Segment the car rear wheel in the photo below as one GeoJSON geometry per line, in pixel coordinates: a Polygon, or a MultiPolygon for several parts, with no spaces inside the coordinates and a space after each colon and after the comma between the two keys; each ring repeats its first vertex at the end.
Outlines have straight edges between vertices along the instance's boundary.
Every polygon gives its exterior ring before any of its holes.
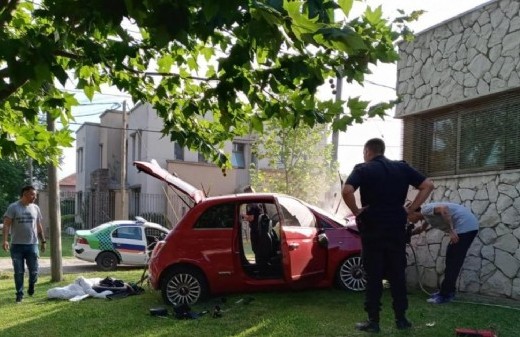
{"type": "Polygon", "coordinates": [[[362,265],[362,260],[360,256],[351,256],[343,261],[338,270],[337,275],[337,282],[338,286],[345,290],[358,291],[364,291],[366,287],[366,275],[362,265]]]}
{"type": "Polygon", "coordinates": [[[193,304],[207,296],[208,290],[207,282],[203,274],[199,271],[193,268],[188,268],[185,267],[181,268],[176,268],[168,272],[168,273],[163,280],[161,288],[163,299],[165,303],[174,305],[183,304],[193,304]]]}
{"type": "Polygon", "coordinates": [[[103,252],[98,255],[98,256],[96,260],[97,265],[100,269],[104,271],[108,271],[115,270],[117,266],[118,262],[118,258],[117,258],[116,254],[115,254],[111,252],[103,252]]]}

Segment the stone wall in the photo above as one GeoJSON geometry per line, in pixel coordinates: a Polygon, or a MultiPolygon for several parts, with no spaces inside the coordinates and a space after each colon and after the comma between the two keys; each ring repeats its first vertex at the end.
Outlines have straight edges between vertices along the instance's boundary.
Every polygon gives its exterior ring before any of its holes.
{"type": "Polygon", "coordinates": [[[518,0],[495,0],[443,23],[419,34],[414,41],[401,43],[399,47],[401,59],[398,63],[397,93],[402,100],[397,106],[396,116],[400,117],[510,89],[520,87],[520,78],[518,74],[520,70],[520,4],[518,0]]]}
{"type": "MultiPolygon", "coordinates": [[[[461,204],[471,209],[480,221],[480,231],[467,254],[458,283],[458,291],[463,291],[520,299],[520,170],[468,176],[460,176],[434,179],[436,188],[431,197],[431,201],[448,201],[461,204]]],[[[409,247],[407,276],[409,284],[413,286],[418,286],[420,281],[426,287],[437,288],[443,278],[446,247],[449,242],[449,237],[439,230],[432,229],[412,238],[413,251],[409,247]]]]}

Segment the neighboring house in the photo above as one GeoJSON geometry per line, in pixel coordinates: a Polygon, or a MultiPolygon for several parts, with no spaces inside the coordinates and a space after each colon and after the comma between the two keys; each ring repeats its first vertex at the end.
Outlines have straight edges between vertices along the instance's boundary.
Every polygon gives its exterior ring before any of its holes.
{"type": "MultiPolygon", "coordinates": [[[[402,99],[397,107],[396,116],[403,119],[404,127],[403,144],[403,158],[435,180],[436,189],[431,197],[431,201],[450,201],[470,207],[480,220],[481,226],[479,234],[469,251],[459,281],[459,290],[520,299],[520,39],[520,2],[510,0],[494,0],[418,34],[413,42],[402,42],[399,47],[401,59],[398,63],[397,93],[402,99]]],[[[409,268],[409,282],[416,283],[420,280],[427,286],[436,287],[442,279],[447,237],[434,230],[420,237],[415,241],[419,276],[415,272],[415,267],[409,268]]]]}
{"type": "Polygon", "coordinates": [[[115,193],[120,190],[121,155],[122,151],[121,141],[123,128],[122,111],[114,110],[107,110],[100,117],[100,123],[84,123],[76,132],[76,216],[76,222],[88,228],[116,218],[116,214],[121,214],[121,212],[116,212],[115,205],[120,205],[119,201],[121,197],[115,193]]]}
{"type": "Polygon", "coordinates": [[[100,123],[86,123],[76,131],[77,163],[77,200],[79,220],[87,223],[86,228],[114,218],[131,218],[137,215],[143,215],[149,219],[169,225],[175,225],[179,215],[183,213],[183,204],[173,191],[165,193],[166,185],[145,174],[139,174],[132,161],[148,161],[155,160],[163,167],[176,172],[185,180],[213,195],[233,193],[240,191],[250,183],[249,166],[252,160],[251,147],[254,137],[237,138],[225,144],[224,150],[231,155],[233,168],[224,175],[221,170],[213,164],[208,163],[200,154],[181,147],[162,134],[163,122],[151,105],[139,103],[126,116],[127,129],[126,134],[126,181],[124,185],[128,195],[124,202],[125,210],[121,196],[121,175],[123,115],[121,111],[108,110],[100,118],[100,123]]]}
{"type": "Polygon", "coordinates": [[[76,190],[76,173],[73,173],[61,179],[59,182],[60,193],[74,193],[76,190]]]}

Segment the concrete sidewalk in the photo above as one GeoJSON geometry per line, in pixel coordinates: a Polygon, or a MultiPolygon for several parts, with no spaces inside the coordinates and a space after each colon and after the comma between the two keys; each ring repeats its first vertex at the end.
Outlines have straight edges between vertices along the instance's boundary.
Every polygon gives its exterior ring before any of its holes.
{"type": "MultiPolygon", "coordinates": [[[[98,268],[96,264],[84,261],[74,258],[63,258],[62,261],[63,273],[67,274],[71,273],[92,272],[101,272],[98,268]]],[[[50,262],[50,258],[40,258],[39,263],[40,271],[40,275],[47,275],[51,273],[50,262]]],[[[0,272],[4,273],[12,273],[13,271],[11,258],[0,258],[0,272]]],[[[118,266],[117,269],[118,270],[144,269],[144,267],[134,266],[118,266]]]]}

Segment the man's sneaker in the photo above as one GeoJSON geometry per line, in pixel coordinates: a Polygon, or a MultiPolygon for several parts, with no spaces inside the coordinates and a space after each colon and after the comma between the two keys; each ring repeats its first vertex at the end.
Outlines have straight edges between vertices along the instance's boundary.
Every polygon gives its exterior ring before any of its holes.
{"type": "Polygon", "coordinates": [[[403,319],[398,319],[395,321],[396,325],[396,328],[400,330],[408,329],[412,327],[411,321],[410,323],[406,318],[401,318],[403,319]]]}
{"type": "Polygon", "coordinates": [[[23,296],[21,295],[17,295],[16,298],[16,303],[18,304],[22,302],[23,298],[23,296]]]}
{"type": "Polygon", "coordinates": [[[376,333],[380,332],[380,328],[378,323],[373,321],[367,320],[369,321],[358,323],[357,322],[355,326],[356,330],[374,333],[376,333]]]}
{"type": "Polygon", "coordinates": [[[29,296],[33,296],[34,292],[34,285],[29,285],[28,290],[28,294],[29,296]]]}
{"type": "Polygon", "coordinates": [[[427,300],[428,303],[435,304],[441,304],[450,302],[453,300],[454,296],[449,296],[451,295],[446,296],[440,295],[442,294],[438,294],[434,296],[433,296],[427,300]]]}

